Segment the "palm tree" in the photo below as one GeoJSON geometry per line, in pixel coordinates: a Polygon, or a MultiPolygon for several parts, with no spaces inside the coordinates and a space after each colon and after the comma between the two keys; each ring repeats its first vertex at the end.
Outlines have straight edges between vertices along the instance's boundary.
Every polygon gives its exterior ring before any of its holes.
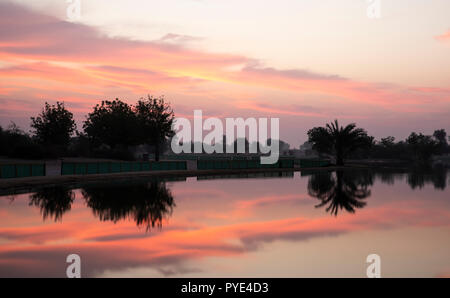
{"type": "Polygon", "coordinates": [[[362,149],[370,147],[373,141],[373,137],[369,137],[364,129],[360,128],[356,128],[356,124],[352,123],[344,127],[339,125],[338,120],[336,120],[330,124],[326,124],[326,127],[316,127],[308,131],[309,141],[313,144],[313,148],[321,153],[335,154],[336,164],[340,166],[344,165],[345,158],[358,149],[362,149]]]}

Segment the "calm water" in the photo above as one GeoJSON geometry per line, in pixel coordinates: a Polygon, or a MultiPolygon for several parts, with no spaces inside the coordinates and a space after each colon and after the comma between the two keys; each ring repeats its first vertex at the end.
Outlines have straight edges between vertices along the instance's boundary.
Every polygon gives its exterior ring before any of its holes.
{"type": "Polygon", "coordinates": [[[381,256],[382,277],[430,277],[450,275],[450,192],[447,171],[439,170],[431,172],[416,171],[406,173],[361,171],[267,174],[275,177],[221,177],[189,178],[178,181],[153,181],[137,180],[79,185],[71,188],[65,186],[39,189],[32,193],[0,197],[0,276],[38,276],[65,277],[67,255],[74,253],[81,255],[83,277],[366,277],[366,256],[375,253],[381,256]]]}

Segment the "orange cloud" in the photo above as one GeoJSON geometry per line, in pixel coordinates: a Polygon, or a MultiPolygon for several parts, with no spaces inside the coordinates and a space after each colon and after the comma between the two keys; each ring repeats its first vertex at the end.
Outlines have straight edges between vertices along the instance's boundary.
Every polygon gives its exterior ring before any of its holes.
{"type": "MultiPolygon", "coordinates": [[[[76,118],[81,121],[90,108],[101,100],[119,97],[133,101],[149,93],[172,95],[176,100],[169,99],[176,111],[198,108],[215,110],[209,114],[236,114],[236,109],[251,113],[277,115],[281,117],[342,118],[365,119],[385,115],[386,111],[405,117],[406,113],[415,118],[433,114],[443,123],[450,104],[450,89],[422,86],[404,86],[363,82],[331,74],[323,74],[301,69],[278,69],[266,66],[254,58],[233,54],[204,52],[183,47],[191,38],[172,34],[162,39],[150,42],[106,37],[90,26],[67,22],[8,3],[0,3],[0,64],[8,65],[0,69],[0,92],[2,100],[11,104],[2,106],[2,114],[8,118],[22,117],[26,119],[38,110],[44,101],[49,101],[70,99],[77,111],[76,118]],[[278,103],[265,104],[260,97],[245,94],[258,94],[263,96],[269,92],[276,97],[281,94],[290,94],[278,103]],[[320,109],[312,100],[307,105],[301,96],[313,95],[328,100],[329,104],[322,104],[320,109]],[[18,111],[12,102],[18,98],[28,102],[29,110],[18,111]],[[221,102],[221,109],[217,109],[217,102],[221,102]],[[315,109],[304,109],[313,105],[315,109]],[[74,100],[81,100],[79,105],[74,100]]],[[[182,111],[181,115],[191,115],[189,111],[182,111]]]]}
{"type": "MultiPolygon", "coordinates": [[[[104,84],[112,84],[123,87],[137,94],[141,94],[152,88],[180,88],[180,85],[195,85],[202,81],[225,82],[234,84],[266,87],[304,92],[326,93],[360,103],[368,103],[395,109],[400,104],[418,105],[426,103],[426,99],[419,89],[413,92],[399,86],[358,82],[335,75],[326,75],[298,69],[282,70],[262,66],[257,60],[243,56],[201,52],[184,48],[179,45],[168,44],[160,41],[150,42],[143,42],[102,36],[95,30],[87,26],[69,23],[24,9],[13,4],[2,4],[0,24],[5,28],[0,36],[0,60],[41,61],[41,63],[30,63],[2,70],[4,76],[28,76],[44,80],[67,81],[80,85],[87,82],[107,88],[104,84]],[[245,66],[240,70],[230,70],[241,65],[245,66]],[[64,67],[54,65],[54,63],[65,63],[64,67]]],[[[436,95],[432,102],[440,101],[449,102],[448,92],[444,96],[436,95]]]]}
{"type": "Polygon", "coordinates": [[[448,30],[448,31],[440,35],[435,36],[434,38],[439,41],[449,41],[450,39],[450,30],[448,30]]]}
{"type": "MultiPolygon", "coordinates": [[[[0,228],[0,237],[10,241],[0,247],[0,276],[13,276],[15,271],[20,275],[28,274],[36,276],[43,267],[46,275],[59,276],[65,272],[62,262],[67,254],[76,252],[83,256],[85,276],[92,276],[107,270],[118,270],[126,268],[142,266],[180,266],[187,261],[211,257],[243,256],[249,252],[259,250],[263,245],[276,241],[302,241],[360,231],[409,227],[449,226],[450,213],[445,209],[431,206],[423,202],[409,200],[390,203],[377,207],[359,210],[357,217],[350,214],[343,214],[337,218],[332,217],[327,214],[321,217],[295,217],[280,219],[258,220],[248,220],[238,223],[229,220],[221,225],[210,225],[189,221],[178,221],[165,227],[161,230],[146,234],[144,230],[137,230],[133,223],[125,220],[116,224],[109,222],[99,222],[89,216],[88,209],[81,212],[73,210],[78,214],[76,218],[69,218],[59,225],[12,228],[0,228]]],[[[274,199],[284,201],[294,199],[288,195],[279,198],[261,197],[251,201],[241,201],[232,205],[233,213],[251,208],[266,208],[272,211],[274,199]]],[[[230,213],[229,208],[221,213],[230,213]]],[[[290,209],[289,204],[283,206],[290,209]]]]}

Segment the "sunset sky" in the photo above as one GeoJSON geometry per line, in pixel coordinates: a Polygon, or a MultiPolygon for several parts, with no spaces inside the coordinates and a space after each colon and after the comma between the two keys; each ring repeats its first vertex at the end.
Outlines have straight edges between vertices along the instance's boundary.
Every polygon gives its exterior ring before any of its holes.
{"type": "Polygon", "coordinates": [[[343,123],[355,122],[377,138],[392,135],[402,140],[412,131],[430,134],[436,129],[450,129],[450,0],[381,0],[381,18],[375,19],[367,17],[367,0],[282,0],[276,1],[254,0],[176,0],[154,1],[144,0],[122,1],[99,0],[81,1],[81,19],[68,20],[66,0],[0,0],[0,125],[7,126],[12,120],[28,131],[30,118],[38,113],[44,102],[64,101],[69,109],[74,112],[80,130],[85,116],[99,101],[118,97],[130,103],[148,94],[165,96],[172,104],[177,116],[193,116],[193,109],[203,109],[204,116],[229,117],[280,117],[280,137],[295,146],[305,142],[307,130],[337,118],[343,123]]]}

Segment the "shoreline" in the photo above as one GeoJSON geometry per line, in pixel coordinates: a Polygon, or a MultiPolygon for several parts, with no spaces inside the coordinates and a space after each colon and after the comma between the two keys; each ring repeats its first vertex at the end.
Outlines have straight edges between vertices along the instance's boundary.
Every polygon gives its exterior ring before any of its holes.
{"type": "MultiPolygon", "coordinates": [[[[1,192],[14,190],[19,191],[36,187],[37,186],[48,186],[66,184],[72,184],[88,182],[103,182],[107,180],[111,180],[131,178],[152,178],[191,177],[215,175],[240,174],[247,173],[278,172],[294,172],[304,170],[299,168],[275,168],[271,169],[246,169],[224,170],[183,170],[161,171],[134,172],[101,174],[83,175],[48,176],[32,177],[20,178],[4,179],[0,180],[0,188],[1,192]]],[[[309,168],[314,170],[321,169],[331,169],[336,167],[329,167],[325,168],[309,168]]]]}
{"type": "MultiPolygon", "coordinates": [[[[103,182],[106,180],[115,180],[131,178],[166,178],[179,177],[183,178],[205,176],[214,176],[240,174],[265,173],[284,172],[320,171],[332,171],[342,169],[380,168],[375,166],[359,165],[354,165],[342,166],[316,167],[302,168],[280,168],[252,169],[200,170],[183,170],[161,171],[133,172],[100,174],[82,175],[52,176],[46,176],[19,178],[5,179],[0,180],[0,194],[11,192],[16,193],[34,189],[37,187],[48,187],[58,185],[68,185],[80,183],[97,182],[103,182]]],[[[394,167],[380,167],[382,168],[402,170],[402,168],[394,167]]]]}

